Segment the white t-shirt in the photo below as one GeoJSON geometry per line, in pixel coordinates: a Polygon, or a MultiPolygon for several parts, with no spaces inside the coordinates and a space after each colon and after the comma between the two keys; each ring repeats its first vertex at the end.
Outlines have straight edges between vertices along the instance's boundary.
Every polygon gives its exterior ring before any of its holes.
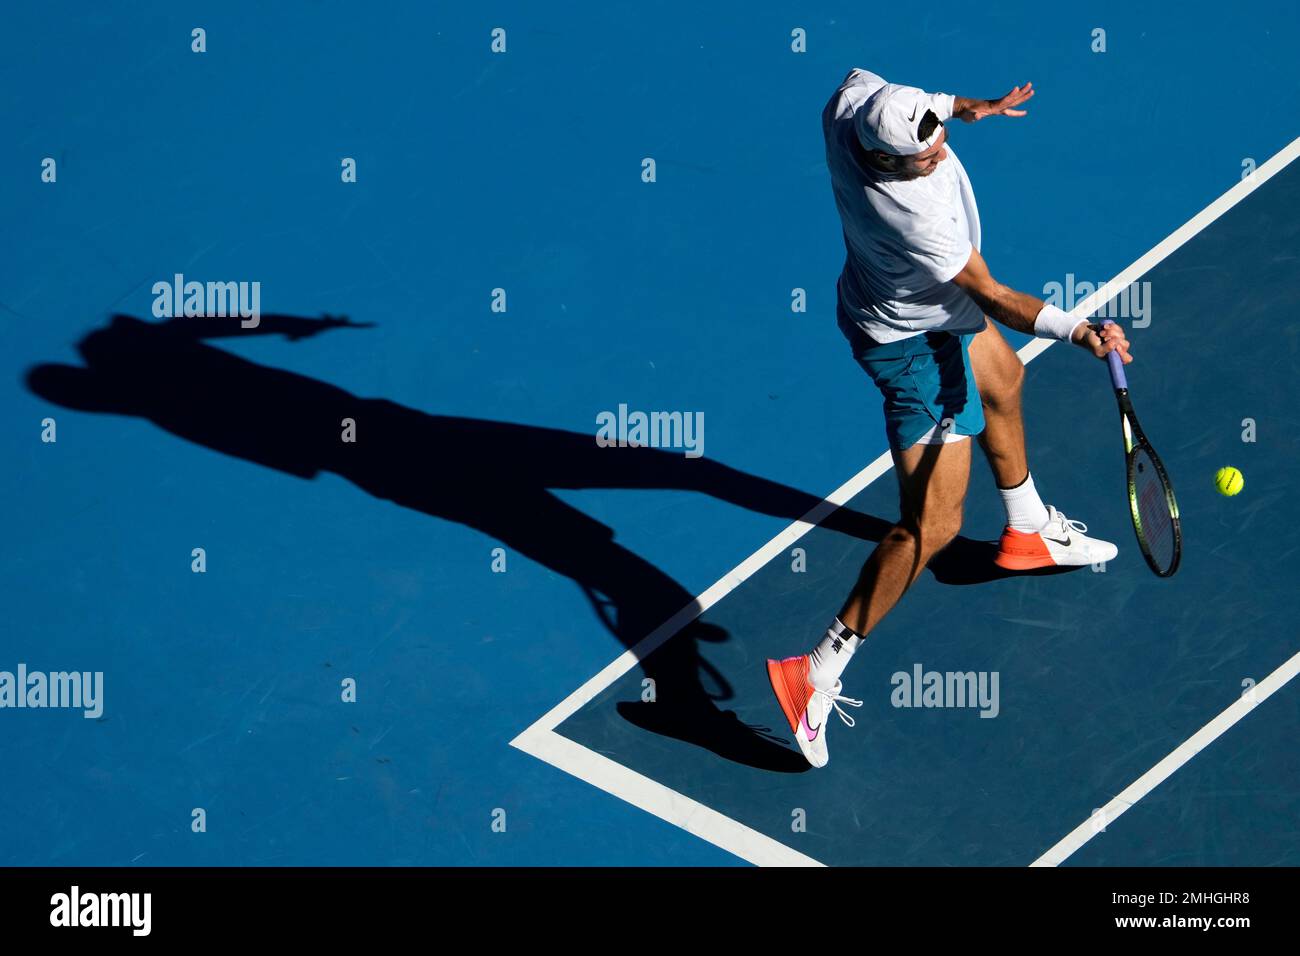
{"type": "Polygon", "coordinates": [[[822,113],[827,158],[835,199],[842,221],[847,257],[838,285],[839,306],[875,341],[889,343],[936,328],[957,333],[982,330],[985,319],[979,306],[951,280],[966,266],[972,250],[980,247],[980,220],[969,178],[951,146],[946,144],[947,156],[930,175],[910,180],[890,179],[862,162],[853,123],[854,110],[886,82],[876,75],[857,68],[849,73],[822,113]]]}

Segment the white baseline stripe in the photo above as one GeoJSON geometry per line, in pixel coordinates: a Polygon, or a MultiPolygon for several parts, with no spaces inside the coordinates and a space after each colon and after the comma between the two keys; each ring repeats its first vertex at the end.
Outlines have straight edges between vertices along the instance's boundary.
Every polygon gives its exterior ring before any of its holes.
{"type": "MultiPolygon", "coordinates": [[[[892,458],[887,451],[746,559],[645,638],[634,645],[518,735],[510,744],[758,865],[817,862],[791,849],[554,732],[556,727],[669,639],[892,467],[892,458]]],[[[1299,137],[1226,192],[1072,310],[1072,314],[1087,317],[1246,197],[1249,193],[1300,156],[1299,137]]],[[[1053,344],[1053,340],[1033,339],[1017,351],[1026,365],[1053,344]]]]}
{"type": "Polygon", "coordinates": [[[552,731],[521,735],[513,745],[644,810],[752,863],[764,866],[822,866],[817,861],[706,806],[552,731]]]}
{"type": "Polygon", "coordinates": [[[1030,865],[1036,867],[1057,866],[1145,796],[1300,672],[1300,653],[1296,653],[1276,670],[1213,719],[1125,789],[1090,818],[1082,823],[1030,865]]]}

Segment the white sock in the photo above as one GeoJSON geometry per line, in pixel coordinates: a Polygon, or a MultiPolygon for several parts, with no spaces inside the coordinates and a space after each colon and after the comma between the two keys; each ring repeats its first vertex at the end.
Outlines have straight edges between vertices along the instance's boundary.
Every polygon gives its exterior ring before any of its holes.
{"type": "Polygon", "coordinates": [[[1029,533],[1037,532],[1047,524],[1049,515],[1034,486],[1032,474],[1028,474],[1024,481],[1019,485],[1011,489],[998,488],[1006,510],[1008,525],[1014,530],[1029,533]]]}
{"type": "Polygon", "coordinates": [[[847,627],[836,617],[822,640],[811,652],[809,678],[814,687],[820,690],[829,691],[840,678],[855,650],[863,642],[863,638],[847,627]]]}

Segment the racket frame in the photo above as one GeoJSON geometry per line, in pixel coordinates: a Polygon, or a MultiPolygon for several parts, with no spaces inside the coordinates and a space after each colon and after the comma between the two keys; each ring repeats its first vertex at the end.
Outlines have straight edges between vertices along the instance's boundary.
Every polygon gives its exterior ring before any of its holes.
{"type": "Polygon", "coordinates": [[[1177,571],[1181,561],[1182,540],[1179,510],[1170,479],[1161,459],[1143,432],[1128,395],[1128,388],[1115,389],[1124,434],[1127,493],[1131,516],[1139,546],[1149,567],[1158,577],[1170,577],[1177,571]],[[1138,450],[1144,450],[1155,470],[1165,497],[1173,534],[1173,555],[1168,569],[1162,569],[1155,560],[1148,543],[1139,512],[1135,470],[1138,450]]]}
{"type": "MultiPolygon", "coordinates": [[[[1132,521],[1142,554],[1151,570],[1159,577],[1170,577],[1176,572],[1181,562],[1182,540],[1179,510],[1171,482],[1161,459],[1145,435],[1131,403],[1122,361],[1117,350],[1107,354],[1108,365],[1122,423],[1125,451],[1127,493],[1132,521]],[[1140,449],[1144,450],[1155,468],[1165,496],[1174,537],[1173,555],[1169,569],[1162,569],[1153,557],[1144,532],[1138,506],[1135,471],[1136,453],[1140,449]]],[[[1102,325],[1114,324],[1107,319],[1102,325]]]]}

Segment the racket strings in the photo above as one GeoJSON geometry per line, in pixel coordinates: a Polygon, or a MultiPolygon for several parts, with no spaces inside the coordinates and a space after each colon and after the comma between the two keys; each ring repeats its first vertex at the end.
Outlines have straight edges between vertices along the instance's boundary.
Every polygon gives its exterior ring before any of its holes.
{"type": "Polygon", "coordinates": [[[1176,548],[1175,528],[1164,480],[1148,456],[1139,450],[1134,462],[1135,503],[1139,533],[1156,563],[1166,568],[1173,562],[1176,548]]]}

